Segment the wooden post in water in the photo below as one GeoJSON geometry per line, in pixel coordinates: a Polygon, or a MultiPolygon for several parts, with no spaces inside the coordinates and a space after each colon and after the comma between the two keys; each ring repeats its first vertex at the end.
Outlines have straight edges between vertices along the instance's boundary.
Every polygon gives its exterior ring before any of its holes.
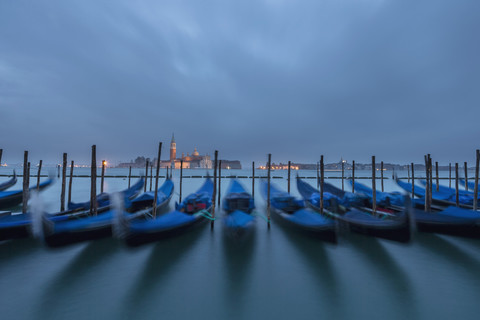
{"type": "Polygon", "coordinates": [[[102,160],[102,164],[101,177],[101,191],[99,192],[103,193],[104,191],[104,183],[105,169],[105,165],[106,161],[104,160],[102,160]]]}
{"type": "Polygon", "coordinates": [[[96,145],[92,145],[91,164],[91,185],[90,206],[90,215],[97,215],[97,208],[96,187],[96,145]]]}
{"type": "Polygon", "coordinates": [[[222,160],[219,160],[219,165],[218,170],[219,174],[218,179],[218,206],[220,209],[221,193],[221,168],[222,160]]]}
{"type": "Polygon", "coordinates": [[[475,172],[474,191],[473,210],[476,211],[478,207],[478,183],[479,175],[480,155],[480,151],[478,148],[476,151],[476,161],[475,172]]]}
{"type": "Polygon", "coordinates": [[[342,173],[341,179],[342,185],[342,191],[344,191],[344,161],[342,157],[341,167],[342,173]]]}
{"type": "Polygon", "coordinates": [[[29,194],[28,177],[27,179],[28,171],[28,151],[24,151],[24,155],[23,172],[23,191],[22,198],[23,196],[22,205],[22,213],[26,213],[27,211],[27,207],[29,194]]]}
{"type": "Polygon", "coordinates": [[[72,187],[73,180],[73,176],[74,162],[72,159],[71,164],[70,170],[69,185],[68,196],[67,207],[68,209],[68,205],[71,201],[72,187]]]}
{"type": "Polygon", "coordinates": [[[37,183],[36,188],[38,192],[39,190],[40,180],[42,165],[43,161],[41,159],[39,162],[39,165],[37,173],[37,183]]]}
{"type": "Polygon", "coordinates": [[[288,161],[288,165],[287,182],[288,182],[287,185],[287,192],[290,194],[291,174],[291,161],[288,161]]]}
{"type": "Polygon", "coordinates": [[[150,161],[146,160],[145,171],[145,177],[144,192],[148,191],[147,190],[148,178],[148,172],[149,162],[150,161]]]}
{"type": "Polygon", "coordinates": [[[60,178],[60,165],[57,165],[57,178],[60,178]]]}
{"type": "Polygon", "coordinates": [[[156,170],[155,181],[154,197],[153,204],[153,216],[156,217],[157,210],[158,192],[158,184],[160,167],[161,151],[162,146],[162,142],[159,142],[156,170]]]}
{"type": "Polygon", "coordinates": [[[323,214],[324,208],[324,166],[324,157],[325,156],[321,155],[320,162],[320,193],[320,213],[323,214]]]}
{"type": "Polygon", "coordinates": [[[414,169],[414,164],[412,161],[411,166],[411,171],[412,175],[411,173],[412,181],[412,190],[411,188],[412,199],[416,198],[415,197],[415,186],[414,169]]]}
{"type": "Polygon", "coordinates": [[[30,162],[28,162],[27,167],[27,173],[28,171],[27,178],[27,185],[30,186],[30,175],[31,169],[30,162]]]}
{"type": "Polygon", "coordinates": [[[438,193],[439,189],[439,174],[438,161],[435,162],[436,178],[436,190],[438,193]]]}
{"type": "Polygon", "coordinates": [[[131,168],[133,167],[129,166],[128,182],[128,188],[130,188],[131,182],[131,168]]]}
{"type": "Polygon", "coordinates": [[[179,203],[183,202],[182,201],[182,188],[183,172],[183,157],[180,161],[180,177],[179,190],[180,188],[179,193],[179,203]]]}
{"type": "Polygon", "coordinates": [[[429,178],[428,159],[427,155],[424,156],[425,166],[426,181],[425,190],[425,201],[424,206],[425,212],[428,212],[429,196],[429,178]]]}
{"type": "Polygon", "coordinates": [[[384,191],[384,173],[383,175],[384,168],[384,164],[382,160],[381,163],[381,189],[383,193],[384,191]]]}
{"type": "Polygon", "coordinates": [[[356,192],[355,191],[355,160],[353,160],[352,163],[352,193],[356,192]]]}
{"type": "Polygon", "coordinates": [[[468,173],[467,162],[464,162],[464,166],[465,178],[465,190],[468,191],[468,173]]]}
{"type": "Polygon", "coordinates": [[[408,183],[410,183],[410,168],[411,167],[407,166],[407,173],[408,179],[408,183]]]}
{"type": "Polygon", "coordinates": [[[320,186],[320,176],[319,172],[320,168],[320,164],[321,163],[317,162],[317,190],[320,186]]]}
{"type": "Polygon", "coordinates": [[[267,172],[267,179],[268,177],[267,186],[267,216],[268,228],[270,228],[270,205],[271,207],[270,198],[270,190],[271,166],[271,155],[269,152],[268,157],[268,162],[267,167],[268,165],[267,172]]]}
{"type": "Polygon", "coordinates": [[[428,157],[428,165],[430,169],[430,192],[428,193],[430,196],[430,198],[428,200],[428,207],[432,212],[432,206],[433,188],[433,168],[432,159],[429,154],[428,157]]]}
{"type": "Polygon", "coordinates": [[[252,198],[254,198],[255,184],[255,162],[252,162],[252,198]]]}
{"type": "Polygon", "coordinates": [[[169,175],[169,168],[170,167],[166,166],[166,178],[169,179],[170,178],[169,175]]]}
{"type": "Polygon", "coordinates": [[[153,162],[154,161],[150,162],[150,186],[148,191],[152,191],[152,187],[153,175],[153,162]]]}
{"type": "Polygon", "coordinates": [[[458,208],[459,204],[459,173],[458,169],[459,169],[458,163],[455,163],[455,181],[456,199],[456,205],[458,208]]]}
{"type": "Polygon", "coordinates": [[[449,164],[449,188],[451,188],[451,179],[452,179],[451,175],[452,167],[450,162],[449,164]]]}
{"type": "Polygon", "coordinates": [[[0,149],[0,166],[1,168],[1,163],[3,151],[3,149],[0,149]]]}
{"type": "Polygon", "coordinates": [[[60,211],[65,211],[65,203],[66,183],[66,178],[67,158],[67,153],[63,153],[62,172],[62,181],[61,192],[60,207],[60,211]]]}
{"type": "Polygon", "coordinates": [[[211,227],[213,230],[214,225],[215,213],[216,191],[217,183],[217,178],[218,158],[218,150],[215,150],[214,159],[214,177],[213,186],[212,205],[212,214],[211,227]]]}
{"type": "Polygon", "coordinates": [[[375,156],[372,156],[372,197],[372,207],[373,213],[375,216],[376,212],[376,173],[375,156]]]}

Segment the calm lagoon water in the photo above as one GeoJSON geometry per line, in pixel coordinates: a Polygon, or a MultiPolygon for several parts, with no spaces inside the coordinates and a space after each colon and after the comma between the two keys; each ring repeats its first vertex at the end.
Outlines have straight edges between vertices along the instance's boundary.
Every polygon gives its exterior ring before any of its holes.
{"type": "MultiPolygon", "coordinates": [[[[480,312],[480,241],[430,234],[416,234],[414,241],[407,245],[350,234],[342,234],[338,245],[326,244],[282,228],[273,222],[269,231],[264,220],[258,219],[252,240],[240,245],[226,241],[220,221],[216,221],[213,230],[207,225],[184,235],[131,250],[115,239],[106,239],[53,250],[32,239],[0,242],[0,319],[293,319],[478,319],[480,312]]],[[[41,194],[48,211],[59,210],[61,184],[58,180],[53,186],[41,194]]],[[[87,201],[89,194],[89,178],[74,178],[73,201],[87,201]]],[[[127,187],[127,179],[110,178],[105,181],[105,191],[118,191],[127,187]]],[[[183,196],[197,189],[204,179],[184,179],[183,196]]],[[[281,178],[272,181],[286,190],[286,171],[276,171],[272,175],[281,178]]],[[[224,170],[221,175],[250,175],[250,170],[224,170]]],[[[255,187],[258,212],[264,212],[265,203],[258,193],[258,183],[255,187]]],[[[126,174],[126,169],[107,169],[107,175],[126,174]]],[[[391,179],[385,181],[385,190],[398,190],[391,179]]],[[[203,175],[205,170],[185,170],[184,175],[203,175]]],[[[316,176],[314,171],[300,171],[301,176],[316,176]]],[[[178,193],[178,169],[173,174],[178,193]]],[[[222,194],[230,180],[222,179],[222,194]]],[[[245,186],[251,190],[251,180],[243,179],[245,186]]],[[[88,173],[88,169],[75,169],[77,174],[88,173]]],[[[10,172],[11,168],[1,168],[0,173],[10,172]]],[[[20,178],[14,189],[21,188],[22,183],[20,178]]],[[[327,180],[339,186],[341,180],[327,180]]],[[[340,176],[339,172],[328,172],[332,176],[340,176]]],[[[175,194],[169,207],[179,198],[175,194]]],[[[265,171],[258,170],[257,174],[266,175],[265,171]]],[[[296,186],[292,185],[292,192],[296,195],[296,186]]],[[[8,179],[0,176],[0,183],[8,179]]],[[[307,179],[314,185],[316,179],[307,179]]],[[[391,172],[384,175],[391,178],[391,172]]]]}

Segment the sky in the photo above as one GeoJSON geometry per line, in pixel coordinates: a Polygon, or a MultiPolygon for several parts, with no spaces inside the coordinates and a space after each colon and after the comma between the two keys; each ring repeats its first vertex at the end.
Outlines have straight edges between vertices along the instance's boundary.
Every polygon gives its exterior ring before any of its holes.
{"type": "Polygon", "coordinates": [[[422,163],[424,154],[429,153],[439,163],[474,161],[475,150],[480,148],[480,42],[480,0],[319,0],[209,1],[55,0],[43,1],[1,0],[0,5],[0,146],[3,150],[3,162],[22,162],[24,150],[29,150],[31,161],[60,162],[64,151],[78,163],[89,163],[91,145],[97,145],[97,159],[128,161],[140,155],[155,157],[159,141],[163,143],[162,159],[167,159],[171,135],[175,134],[178,154],[192,152],[195,146],[201,154],[218,152],[222,159],[241,160],[243,164],[266,161],[266,154],[271,153],[273,162],[315,163],[323,153],[326,162],[335,162],[342,158],[367,163],[374,154],[378,161],[397,163],[422,163]]]}

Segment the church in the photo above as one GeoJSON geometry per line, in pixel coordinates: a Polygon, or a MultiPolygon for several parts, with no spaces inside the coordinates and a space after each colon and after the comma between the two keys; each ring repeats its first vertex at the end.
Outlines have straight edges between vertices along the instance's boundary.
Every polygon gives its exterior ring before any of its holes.
{"type": "Polygon", "coordinates": [[[180,169],[181,164],[181,160],[183,160],[183,169],[193,169],[197,168],[212,169],[212,162],[211,158],[208,154],[206,155],[200,155],[195,147],[191,155],[187,153],[186,157],[183,151],[181,157],[177,158],[176,149],[176,144],[175,139],[173,134],[172,139],[170,145],[170,153],[169,166],[176,169],[180,169]]]}

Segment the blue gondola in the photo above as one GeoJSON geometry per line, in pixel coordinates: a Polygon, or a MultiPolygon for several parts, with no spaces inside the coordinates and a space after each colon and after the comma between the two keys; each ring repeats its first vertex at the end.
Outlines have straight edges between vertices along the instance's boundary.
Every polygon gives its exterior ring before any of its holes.
{"type": "Polygon", "coordinates": [[[241,238],[252,231],[255,224],[255,216],[252,214],[255,206],[253,197],[249,194],[238,180],[232,179],[227,190],[227,194],[224,198],[222,207],[225,212],[225,216],[223,222],[227,234],[235,238],[241,238]]]}
{"type": "MultiPolygon", "coordinates": [[[[45,242],[48,246],[57,247],[79,242],[107,237],[112,235],[112,227],[115,215],[122,215],[126,221],[143,218],[152,214],[154,197],[154,192],[149,192],[141,195],[129,203],[128,198],[128,194],[120,193],[119,196],[127,205],[123,208],[125,212],[121,213],[116,212],[117,208],[113,208],[103,213],[94,216],[90,216],[77,219],[73,219],[58,221],[52,220],[47,217],[43,219],[43,233],[45,242]]],[[[157,212],[162,212],[167,206],[173,194],[173,183],[170,179],[166,179],[162,185],[157,191],[157,212]]]]}
{"type": "MultiPolygon", "coordinates": [[[[437,233],[465,237],[476,238],[480,238],[480,213],[465,209],[452,206],[445,208],[434,209],[433,212],[426,212],[418,207],[423,207],[424,199],[418,199],[421,201],[416,201],[416,207],[412,211],[413,215],[418,231],[422,232],[437,233]]],[[[402,207],[393,203],[384,203],[378,210],[387,213],[387,214],[394,213],[404,210],[402,207]]],[[[359,183],[355,183],[355,190],[361,190],[362,193],[372,197],[373,192],[372,189],[359,183]]],[[[391,196],[395,197],[399,195],[396,193],[391,196]]]]}
{"type": "MultiPolygon", "coordinates": [[[[30,237],[30,232],[32,220],[32,215],[28,212],[26,213],[16,214],[0,217],[0,240],[23,238],[30,237]]],[[[79,208],[50,214],[45,214],[45,218],[54,221],[62,221],[72,219],[78,219],[90,215],[90,208],[77,207],[79,208]]],[[[110,209],[110,203],[105,201],[99,203],[104,205],[100,206],[96,209],[99,214],[106,212],[110,209]]],[[[120,193],[129,195],[131,193],[126,190],[120,193]]],[[[129,197],[125,198],[125,202],[129,205],[129,197]]],[[[139,182],[144,182],[142,178],[139,182]]],[[[41,184],[41,188],[46,187],[41,184]]],[[[33,186],[30,191],[35,189],[33,186]]],[[[50,182],[48,181],[44,183],[50,182]]]]}
{"type": "Polygon", "coordinates": [[[202,186],[194,193],[185,198],[180,204],[176,204],[175,210],[156,217],[152,219],[138,220],[127,220],[124,215],[117,215],[117,223],[122,229],[120,236],[125,239],[127,245],[132,246],[136,246],[168,237],[177,235],[195,226],[205,223],[211,216],[212,205],[213,183],[211,179],[207,178],[202,186]]]}
{"type": "MultiPolygon", "coordinates": [[[[360,206],[365,203],[365,196],[358,196],[349,192],[342,192],[345,196],[341,198],[332,193],[324,192],[324,213],[340,222],[340,224],[355,232],[380,238],[401,242],[409,242],[411,239],[411,230],[409,214],[407,210],[388,219],[383,219],[373,215],[366,210],[355,208],[355,206],[360,206]]],[[[297,189],[304,199],[307,205],[317,211],[320,211],[319,202],[320,195],[318,191],[310,185],[302,180],[297,178],[297,189]]],[[[328,188],[335,192],[335,187],[326,183],[325,184],[328,188]]],[[[335,193],[340,194],[340,192],[335,193]]]]}
{"type": "MultiPolygon", "coordinates": [[[[456,197],[455,193],[449,192],[445,192],[445,190],[441,190],[437,191],[433,190],[432,193],[432,204],[434,205],[443,207],[454,206],[456,205],[456,197]]],[[[472,197],[465,195],[459,194],[459,206],[468,209],[472,209],[472,197]]],[[[412,190],[412,183],[402,181],[397,178],[395,180],[398,186],[410,194],[412,190]]],[[[426,189],[415,184],[414,189],[414,195],[420,198],[425,198],[426,189]]]]}
{"type": "MultiPolygon", "coordinates": [[[[334,220],[333,220],[318,214],[312,210],[305,207],[304,201],[296,199],[286,192],[280,190],[275,185],[271,184],[270,187],[270,198],[272,217],[282,225],[289,227],[298,231],[304,233],[314,236],[324,241],[333,243],[337,243],[336,224],[334,220]]],[[[261,188],[261,192],[264,199],[267,199],[268,191],[268,187],[267,183],[262,181],[261,188]]]]}
{"type": "MultiPolygon", "coordinates": [[[[16,190],[14,191],[1,191],[0,194],[0,210],[11,208],[16,206],[22,203],[23,199],[23,190],[16,190]]],[[[53,179],[49,179],[46,181],[41,183],[39,186],[38,190],[41,191],[51,185],[54,181],[53,179]]],[[[29,188],[29,192],[31,192],[37,189],[36,185],[29,188]]]]}
{"type": "Polygon", "coordinates": [[[0,184],[0,191],[3,191],[7,189],[16,184],[17,180],[16,174],[14,170],[13,172],[13,177],[5,182],[4,182],[0,184]]]}
{"type": "MultiPolygon", "coordinates": [[[[141,178],[129,188],[121,192],[122,193],[122,197],[128,199],[132,199],[139,194],[144,186],[145,182],[145,178],[141,178]]],[[[110,203],[110,193],[101,193],[96,196],[97,203],[97,207],[107,207],[110,203]]],[[[86,210],[90,208],[90,201],[89,201],[79,203],[69,202],[67,206],[69,210],[86,210]]],[[[152,200],[153,202],[153,197],[152,200]]]]}

